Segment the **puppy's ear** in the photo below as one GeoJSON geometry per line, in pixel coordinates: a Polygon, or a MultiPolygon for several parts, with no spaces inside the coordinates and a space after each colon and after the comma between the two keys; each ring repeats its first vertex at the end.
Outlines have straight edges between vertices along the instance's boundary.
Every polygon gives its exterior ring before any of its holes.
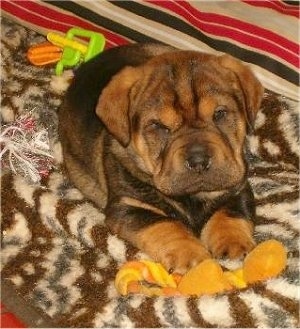
{"type": "Polygon", "coordinates": [[[258,80],[250,69],[240,61],[231,56],[227,55],[219,56],[219,60],[222,66],[230,70],[234,73],[238,80],[239,88],[241,88],[243,92],[245,101],[246,118],[249,126],[253,128],[255,118],[260,106],[264,92],[264,88],[258,80]]]}
{"type": "Polygon", "coordinates": [[[115,75],[104,89],[103,89],[98,101],[96,108],[96,113],[102,121],[108,130],[124,147],[128,145],[130,141],[129,105],[129,97],[130,89],[141,76],[141,70],[138,68],[130,67],[126,67],[115,75]]]}

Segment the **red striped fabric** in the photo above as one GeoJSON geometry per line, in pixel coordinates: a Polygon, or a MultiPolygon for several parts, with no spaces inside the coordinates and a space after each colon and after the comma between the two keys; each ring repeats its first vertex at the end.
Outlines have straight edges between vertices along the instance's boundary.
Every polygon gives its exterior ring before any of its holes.
{"type": "Polygon", "coordinates": [[[291,5],[286,4],[282,2],[279,0],[266,0],[262,1],[252,0],[241,0],[244,2],[250,5],[258,7],[270,8],[278,12],[286,15],[293,16],[299,18],[299,10],[291,5]]]}
{"type": "Polygon", "coordinates": [[[171,0],[178,6],[182,7],[191,15],[208,23],[215,22],[225,28],[228,26],[238,29],[241,33],[245,33],[246,30],[248,37],[249,33],[256,37],[260,37],[266,40],[270,40],[275,43],[279,44],[283,48],[289,49],[296,54],[298,53],[298,45],[283,37],[273,32],[268,30],[246,22],[236,19],[232,17],[227,17],[227,16],[208,13],[202,13],[197,10],[193,7],[187,2],[179,1],[181,2],[171,0]]]}
{"type": "Polygon", "coordinates": [[[293,99],[298,99],[299,95],[298,83],[299,79],[299,46],[297,38],[298,6],[290,5],[278,0],[270,0],[254,1],[250,0],[230,1],[225,4],[216,1],[172,0],[143,0],[121,1],[100,0],[92,1],[77,0],[72,1],[10,0],[0,0],[3,14],[27,27],[45,35],[50,31],[55,31],[66,33],[70,28],[75,26],[100,32],[106,37],[106,48],[108,48],[133,42],[158,41],[163,42],[181,49],[195,49],[200,51],[228,53],[249,64],[266,88],[284,94],[293,99]]]}
{"type": "Polygon", "coordinates": [[[177,14],[202,31],[215,36],[233,39],[243,44],[268,53],[271,53],[276,56],[283,59],[295,67],[299,67],[299,56],[298,58],[299,45],[270,31],[248,23],[229,17],[222,15],[202,12],[192,7],[189,3],[182,1],[177,1],[171,0],[167,1],[155,0],[148,0],[148,2],[171,11],[177,14]]]}
{"type": "MultiPolygon", "coordinates": [[[[295,67],[299,68],[299,45],[277,34],[249,23],[223,15],[202,12],[191,6],[188,2],[171,0],[167,1],[155,0],[149,0],[148,2],[164,8],[176,13],[204,32],[217,36],[227,38],[234,39],[242,44],[270,53],[278,57],[283,59],[295,67]]],[[[66,14],[44,6],[32,1],[27,0],[25,1],[2,1],[2,9],[23,20],[28,20],[33,24],[38,25],[46,29],[60,31],[64,33],[71,27],[76,26],[97,31],[105,35],[107,42],[106,49],[114,46],[128,43],[128,40],[112,32],[99,27],[77,17],[66,14]]],[[[262,6],[269,6],[279,8],[286,13],[287,11],[290,15],[294,15],[296,10],[292,8],[285,8],[288,6],[278,1],[245,1],[245,2],[262,6]]]]}
{"type": "Polygon", "coordinates": [[[49,7],[46,7],[35,2],[26,0],[27,1],[2,1],[1,4],[2,9],[21,20],[28,21],[32,24],[37,25],[45,29],[50,30],[58,31],[65,33],[71,28],[75,26],[91,30],[102,33],[106,39],[106,48],[108,48],[119,45],[127,44],[129,41],[119,35],[107,30],[100,28],[96,25],[91,24],[84,20],[74,16],[63,13],[61,11],[57,11],[49,7]]]}

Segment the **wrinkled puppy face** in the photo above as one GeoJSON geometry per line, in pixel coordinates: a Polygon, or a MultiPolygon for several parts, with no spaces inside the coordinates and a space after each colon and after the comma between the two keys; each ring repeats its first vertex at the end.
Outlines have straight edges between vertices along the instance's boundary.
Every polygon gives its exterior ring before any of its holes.
{"type": "Polygon", "coordinates": [[[252,121],[259,106],[262,90],[261,86],[249,70],[231,57],[218,57],[191,52],[176,52],[159,56],[151,60],[143,67],[135,68],[120,79],[127,79],[126,83],[130,85],[126,92],[127,102],[124,120],[126,132],[110,117],[109,121],[102,113],[102,119],[106,124],[108,128],[115,125],[117,139],[122,129],[121,143],[138,156],[138,163],[142,170],[151,175],[155,186],[164,193],[170,195],[177,195],[224,190],[239,184],[245,177],[245,165],[243,157],[243,146],[246,134],[247,122],[252,121]]]}

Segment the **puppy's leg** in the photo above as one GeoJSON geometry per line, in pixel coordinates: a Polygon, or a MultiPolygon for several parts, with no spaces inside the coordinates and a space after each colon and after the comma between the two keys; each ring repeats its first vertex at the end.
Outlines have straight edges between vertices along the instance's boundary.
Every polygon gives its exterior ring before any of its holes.
{"type": "Polygon", "coordinates": [[[106,204],[107,200],[107,191],[101,187],[105,184],[99,185],[98,180],[91,176],[89,174],[85,166],[77,161],[74,157],[64,150],[63,155],[64,153],[64,160],[65,166],[68,172],[68,174],[72,181],[79,190],[83,192],[85,196],[97,204],[100,208],[104,208],[106,204]]]}
{"type": "Polygon", "coordinates": [[[201,233],[201,239],[204,244],[212,253],[214,257],[218,257],[227,256],[232,259],[242,257],[252,249],[255,245],[253,237],[253,225],[251,221],[243,218],[237,218],[230,215],[230,212],[227,212],[225,208],[216,212],[209,220],[204,227],[201,233]]]}
{"type": "Polygon", "coordinates": [[[210,254],[197,238],[179,221],[175,221],[167,216],[163,211],[142,201],[130,197],[124,197],[117,203],[109,204],[106,210],[106,222],[112,231],[133,244],[142,251],[148,254],[154,260],[163,264],[167,270],[171,270],[178,273],[183,273],[203,260],[210,257],[210,254]]]}

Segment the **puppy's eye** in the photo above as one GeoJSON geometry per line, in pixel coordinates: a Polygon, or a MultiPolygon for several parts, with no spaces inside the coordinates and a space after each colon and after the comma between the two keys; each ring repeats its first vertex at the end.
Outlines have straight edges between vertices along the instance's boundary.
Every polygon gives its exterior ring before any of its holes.
{"type": "Polygon", "coordinates": [[[215,110],[213,116],[213,121],[217,123],[221,121],[226,117],[228,110],[226,106],[218,106],[215,110]]]}
{"type": "Polygon", "coordinates": [[[158,131],[160,133],[168,134],[170,131],[170,129],[160,122],[156,120],[154,120],[149,123],[148,128],[150,128],[152,130],[158,131]]]}

